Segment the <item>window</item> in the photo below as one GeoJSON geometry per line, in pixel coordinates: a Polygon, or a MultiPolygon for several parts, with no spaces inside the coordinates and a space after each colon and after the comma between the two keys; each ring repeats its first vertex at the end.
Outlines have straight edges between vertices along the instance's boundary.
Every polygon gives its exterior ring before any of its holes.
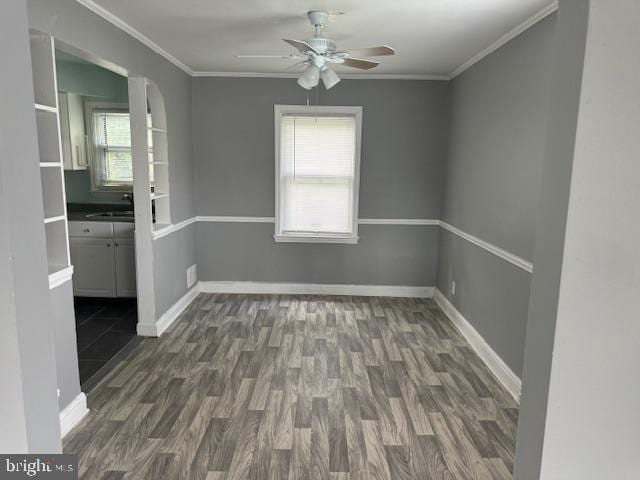
{"type": "Polygon", "coordinates": [[[275,105],[276,180],[276,223],[275,240],[287,242],[313,242],[356,243],[358,239],[357,232],[361,118],[362,107],[290,106],[275,105]]]}
{"type": "MultiPolygon", "coordinates": [[[[113,104],[106,104],[89,102],[87,106],[87,113],[93,145],[91,159],[92,187],[94,191],[106,190],[117,191],[131,191],[133,184],[133,171],[131,143],[130,118],[127,105],[113,104]]],[[[153,168],[149,174],[153,176],[153,168]]],[[[151,153],[151,143],[149,147],[151,153]]]]}

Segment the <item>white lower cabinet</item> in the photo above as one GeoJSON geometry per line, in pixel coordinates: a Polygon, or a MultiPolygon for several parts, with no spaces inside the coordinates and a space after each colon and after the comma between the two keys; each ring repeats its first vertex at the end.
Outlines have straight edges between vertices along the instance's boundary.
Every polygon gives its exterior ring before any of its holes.
{"type": "Polygon", "coordinates": [[[116,280],[114,260],[114,247],[112,239],[98,238],[88,238],[70,237],[70,246],[71,262],[74,267],[73,282],[74,296],[105,297],[116,297],[116,280]]]}
{"type": "Polygon", "coordinates": [[[69,222],[71,263],[74,267],[73,284],[74,295],[88,297],[136,297],[135,242],[131,223],[123,228],[122,224],[99,222],[69,222]]]}
{"type": "Polygon", "coordinates": [[[134,239],[114,239],[115,255],[115,278],[116,296],[121,297],[136,297],[136,281],[135,258],[135,244],[134,239]]]}

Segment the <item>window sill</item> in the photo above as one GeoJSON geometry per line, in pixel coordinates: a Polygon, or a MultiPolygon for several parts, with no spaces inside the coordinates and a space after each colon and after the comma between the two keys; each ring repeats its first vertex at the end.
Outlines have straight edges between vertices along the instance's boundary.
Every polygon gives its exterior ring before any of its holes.
{"type": "Polygon", "coordinates": [[[273,237],[276,243],[323,243],[346,244],[358,244],[359,236],[349,236],[327,235],[291,235],[275,234],[273,237]]]}

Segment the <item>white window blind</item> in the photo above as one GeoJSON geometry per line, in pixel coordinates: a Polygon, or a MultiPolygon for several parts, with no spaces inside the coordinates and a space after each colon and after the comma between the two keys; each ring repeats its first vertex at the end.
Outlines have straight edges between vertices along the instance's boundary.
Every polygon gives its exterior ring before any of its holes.
{"type": "MultiPolygon", "coordinates": [[[[130,117],[129,112],[118,108],[104,107],[100,106],[91,109],[91,123],[93,131],[94,146],[91,164],[94,188],[107,190],[120,189],[131,189],[133,184],[133,171],[131,147],[130,117]]],[[[149,146],[149,160],[153,162],[152,136],[149,132],[148,138],[149,146]]],[[[153,185],[154,173],[153,164],[150,164],[149,170],[150,180],[153,185]]],[[[151,127],[151,115],[147,115],[148,126],[151,127]]]]}
{"type": "Polygon", "coordinates": [[[286,113],[280,117],[279,160],[279,217],[277,222],[280,236],[329,237],[354,237],[357,222],[354,222],[357,191],[357,124],[356,115],[323,113],[312,115],[308,114],[286,113]]]}
{"type": "Polygon", "coordinates": [[[132,185],[133,179],[129,112],[102,111],[96,110],[93,113],[93,122],[97,157],[94,165],[96,185],[101,186],[132,185]]]}

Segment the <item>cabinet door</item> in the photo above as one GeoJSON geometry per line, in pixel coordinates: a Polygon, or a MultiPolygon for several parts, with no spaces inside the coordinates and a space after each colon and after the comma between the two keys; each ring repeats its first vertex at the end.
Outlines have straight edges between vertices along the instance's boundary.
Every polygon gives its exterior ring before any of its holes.
{"type": "Polygon", "coordinates": [[[59,118],[61,141],[63,157],[63,165],[65,170],[73,170],[72,146],[71,142],[69,122],[69,110],[66,93],[58,93],[59,118]]]}
{"type": "Polygon", "coordinates": [[[77,94],[67,93],[59,93],[60,122],[64,168],[66,170],[86,170],[88,164],[87,149],[87,138],[85,134],[84,117],[84,109],[81,96],[77,94]]]}
{"type": "Polygon", "coordinates": [[[136,274],[135,251],[135,244],[133,239],[115,239],[115,261],[116,283],[116,293],[118,297],[136,297],[136,274]]]}
{"type": "Polygon", "coordinates": [[[114,261],[114,255],[115,247],[112,239],[98,238],[78,238],[70,237],[70,246],[71,262],[74,267],[73,282],[74,296],[105,297],[116,297],[116,287],[114,261]]]}
{"type": "Polygon", "coordinates": [[[85,128],[84,107],[82,98],[79,94],[68,93],[67,97],[69,120],[69,125],[71,148],[71,153],[73,161],[73,170],[86,170],[88,165],[88,156],[87,147],[88,139],[85,133],[85,128]]]}

